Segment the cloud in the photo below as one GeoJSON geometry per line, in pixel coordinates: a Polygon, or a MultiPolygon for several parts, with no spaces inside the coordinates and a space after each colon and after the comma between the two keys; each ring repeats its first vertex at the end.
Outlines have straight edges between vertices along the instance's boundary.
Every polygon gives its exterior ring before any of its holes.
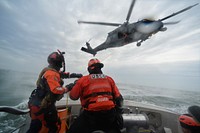
{"type": "MultiPolygon", "coordinates": [[[[82,0],[78,0],[69,2],[65,0],[50,1],[46,0],[41,1],[37,0],[31,1],[22,0],[16,1],[12,1],[0,0],[0,49],[1,57],[0,68],[13,69],[24,71],[38,72],[43,67],[47,65],[46,58],[50,53],[59,49],[66,52],[65,57],[67,64],[67,70],[75,72],[82,72],[86,73],[87,61],[94,56],[83,52],[79,49],[90,39],[91,46],[95,47],[105,41],[108,33],[116,28],[115,27],[92,25],[78,25],[76,20],[78,20],[124,23],[131,1],[101,0],[90,0],[86,1],[82,0]]],[[[109,73],[121,73],[117,70],[123,68],[122,72],[128,74],[132,66],[137,71],[139,68],[146,69],[142,66],[149,66],[153,65],[162,66],[161,64],[166,63],[167,66],[178,62],[193,61],[200,62],[199,48],[200,49],[199,43],[200,41],[199,35],[200,23],[199,7],[195,7],[166,21],[167,22],[181,20],[181,22],[175,25],[167,26],[168,30],[154,35],[149,39],[142,43],[141,47],[136,47],[136,43],[132,43],[122,47],[104,50],[99,52],[96,57],[104,62],[108,68],[112,68],[109,73]]],[[[198,0],[193,0],[189,1],[185,0],[181,1],[166,0],[160,1],[154,0],[146,1],[148,0],[141,1],[137,0],[134,7],[130,20],[130,22],[135,22],[144,18],[149,17],[159,19],[169,15],[190,5],[198,3],[198,0]]],[[[130,71],[131,74],[138,73],[135,71],[130,71]]],[[[120,79],[121,76],[115,75],[120,79]]],[[[139,73],[144,70],[140,69],[139,73]]],[[[141,79],[143,74],[140,74],[141,79]]]]}
{"type": "Polygon", "coordinates": [[[190,32],[182,35],[174,39],[173,40],[173,41],[177,41],[186,39],[192,37],[190,36],[200,35],[200,29],[196,29],[196,30],[190,32]]]}

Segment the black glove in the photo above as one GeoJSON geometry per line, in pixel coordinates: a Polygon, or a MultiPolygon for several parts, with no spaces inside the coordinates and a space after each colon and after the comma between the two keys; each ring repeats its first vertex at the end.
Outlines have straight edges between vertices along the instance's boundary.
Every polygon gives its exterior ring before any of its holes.
{"type": "Polygon", "coordinates": [[[62,79],[69,78],[70,74],[65,72],[60,72],[60,76],[62,79]]]}
{"type": "Polygon", "coordinates": [[[65,86],[68,90],[69,91],[71,91],[74,85],[74,83],[71,83],[65,86]]]}
{"type": "Polygon", "coordinates": [[[63,79],[61,79],[60,84],[62,87],[64,84],[64,83],[63,79]]]}
{"type": "Polygon", "coordinates": [[[80,78],[84,75],[76,73],[72,73],[72,75],[71,73],[69,77],[72,78],[80,78]]]}
{"type": "Polygon", "coordinates": [[[122,107],[118,107],[116,106],[115,108],[117,113],[119,114],[123,114],[124,113],[124,109],[122,107]]]}

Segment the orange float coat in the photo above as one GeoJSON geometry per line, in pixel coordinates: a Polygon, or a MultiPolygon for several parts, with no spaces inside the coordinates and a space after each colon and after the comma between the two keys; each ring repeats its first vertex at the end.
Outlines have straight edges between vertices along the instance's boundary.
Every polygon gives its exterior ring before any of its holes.
{"type": "Polygon", "coordinates": [[[46,79],[46,81],[51,92],[55,94],[62,94],[64,93],[66,89],[63,86],[62,88],[61,81],[60,73],[59,72],[52,68],[46,67],[48,68],[44,68],[40,74],[38,80],[36,84],[37,84],[37,86],[42,88],[42,90],[44,86],[40,85],[42,78],[45,79],[46,79]]]}
{"type": "Polygon", "coordinates": [[[63,94],[65,92],[65,88],[61,86],[60,82],[61,83],[60,73],[55,71],[49,70],[47,70],[44,75],[45,80],[46,79],[50,89],[52,93],[57,94],[63,94]]]}
{"type": "Polygon", "coordinates": [[[91,75],[84,76],[78,80],[73,88],[70,93],[70,97],[72,100],[76,100],[80,98],[81,104],[84,109],[90,111],[94,111],[109,110],[115,107],[115,98],[120,97],[120,93],[116,85],[115,84],[114,80],[110,77],[103,74],[89,74],[91,75]]]}

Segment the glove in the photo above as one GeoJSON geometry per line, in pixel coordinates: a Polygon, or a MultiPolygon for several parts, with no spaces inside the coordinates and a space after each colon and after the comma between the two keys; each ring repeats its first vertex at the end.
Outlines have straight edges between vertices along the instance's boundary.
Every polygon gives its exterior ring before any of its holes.
{"type": "Polygon", "coordinates": [[[124,109],[122,107],[118,107],[116,106],[115,108],[117,113],[119,114],[123,114],[124,113],[124,109]]]}
{"type": "Polygon", "coordinates": [[[60,76],[62,79],[69,78],[70,74],[65,72],[60,72],[60,76]]]}
{"type": "Polygon", "coordinates": [[[75,73],[73,73],[68,76],[71,78],[80,78],[84,75],[76,73],[75,73]]]}
{"type": "Polygon", "coordinates": [[[69,91],[71,91],[74,85],[74,83],[71,83],[65,86],[68,90],[69,91]]]}
{"type": "Polygon", "coordinates": [[[64,83],[63,79],[61,79],[60,84],[62,87],[64,83]]]}

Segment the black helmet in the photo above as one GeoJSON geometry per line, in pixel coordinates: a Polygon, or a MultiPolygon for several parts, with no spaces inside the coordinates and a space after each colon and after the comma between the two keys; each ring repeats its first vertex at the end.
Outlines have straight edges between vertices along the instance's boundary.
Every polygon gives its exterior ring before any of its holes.
{"type": "Polygon", "coordinates": [[[62,69],[62,65],[64,61],[64,59],[63,55],[62,55],[57,52],[54,52],[49,55],[47,60],[49,64],[50,65],[54,67],[56,67],[60,69],[61,67],[62,69]]]}

